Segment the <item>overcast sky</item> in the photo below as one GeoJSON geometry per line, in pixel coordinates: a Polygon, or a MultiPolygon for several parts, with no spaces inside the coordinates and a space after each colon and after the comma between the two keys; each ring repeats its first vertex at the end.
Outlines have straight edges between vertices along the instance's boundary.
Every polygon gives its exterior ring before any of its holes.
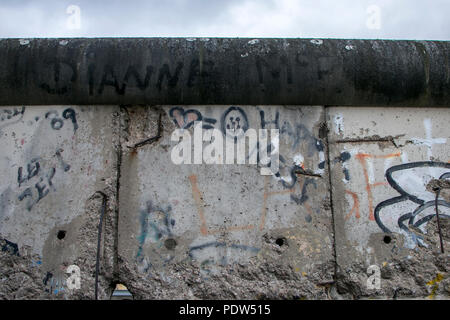
{"type": "Polygon", "coordinates": [[[255,37],[348,38],[377,39],[399,39],[450,40],[450,0],[247,0],[112,0],[106,1],[84,0],[0,0],[0,38],[55,37],[255,37]]]}

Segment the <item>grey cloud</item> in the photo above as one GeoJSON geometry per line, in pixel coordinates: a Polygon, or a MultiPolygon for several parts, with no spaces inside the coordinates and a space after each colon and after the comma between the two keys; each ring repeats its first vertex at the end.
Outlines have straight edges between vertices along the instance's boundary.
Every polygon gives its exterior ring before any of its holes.
{"type": "Polygon", "coordinates": [[[107,1],[69,0],[51,1],[3,0],[0,4],[0,37],[159,37],[177,36],[182,37],[292,37],[349,38],[420,39],[450,40],[450,20],[447,16],[450,11],[450,2],[446,0],[425,1],[421,0],[338,0],[228,0],[224,1],[204,0],[175,0],[171,1],[135,0],[124,1],[114,0],[107,1]],[[79,6],[81,10],[81,30],[68,30],[66,23],[68,16],[65,9],[71,4],[79,6]],[[368,18],[367,8],[370,4],[380,7],[381,29],[370,29],[365,25],[368,18]]]}

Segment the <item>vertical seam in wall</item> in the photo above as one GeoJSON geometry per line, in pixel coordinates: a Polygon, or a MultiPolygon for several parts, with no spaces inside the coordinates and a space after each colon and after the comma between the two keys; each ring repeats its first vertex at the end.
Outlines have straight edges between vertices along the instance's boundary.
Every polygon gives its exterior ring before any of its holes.
{"type": "Polygon", "coordinates": [[[329,184],[329,188],[330,204],[332,220],[333,244],[334,266],[334,277],[335,283],[337,280],[337,274],[338,264],[337,260],[336,241],[336,236],[335,215],[333,201],[332,181],[331,170],[330,152],[329,135],[330,132],[328,124],[328,110],[329,106],[324,106],[324,119],[326,126],[327,130],[326,139],[327,161],[328,174],[329,184]]]}
{"type": "Polygon", "coordinates": [[[123,152],[122,147],[122,107],[119,105],[118,121],[117,123],[118,127],[117,153],[116,191],[115,211],[114,240],[114,260],[113,277],[115,281],[119,281],[120,279],[118,259],[119,254],[118,250],[119,234],[119,227],[120,205],[120,184],[121,174],[122,152],[123,152]]]}

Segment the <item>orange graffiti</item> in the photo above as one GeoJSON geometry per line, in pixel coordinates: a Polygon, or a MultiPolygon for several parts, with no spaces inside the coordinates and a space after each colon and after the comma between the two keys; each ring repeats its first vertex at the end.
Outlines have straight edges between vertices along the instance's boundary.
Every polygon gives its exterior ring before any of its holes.
{"type": "Polygon", "coordinates": [[[208,228],[203,208],[205,207],[202,194],[198,186],[197,177],[196,175],[192,175],[188,177],[191,185],[193,197],[196,205],[200,221],[200,230],[201,234],[205,236],[209,234],[214,234],[222,232],[237,231],[250,230],[254,228],[254,225],[235,226],[224,229],[210,230],[208,228]]]}
{"type": "Polygon", "coordinates": [[[191,185],[194,200],[196,204],[199,217],[201,225],[200,226],[200,231],[202,235],[207,235],[208,233],[206,222],[203,209],[204,205],[203,199],[200,191],[197,184],[197,177],[194,175],[190,175],[189,178],[191,185]]]}
{"type": "MultiPolygon", "coordinates": [[[[261,217],[261,221],[259,227],[260,230],[263,230],[265,224],[267,213],[267,201],[270,196],[277,195],[285,194],[294,193],[295,189],[295,185],[293,188],[285,190],[279,191],[273,191],[269,192],[268,189],[268,184],[270,180],[270,176],[266,176],[265,178],[264,185],[263,204],[261,217]]],[[[313,216],[313,212],[309,204],[305,202],[303,205],[308,213],[313,216]]],[[[302,189],[304,182],[300,183],[300,179],[298,179],[296,185],[298,185],[300,192],[302,192],[302,189]]]]}
{"type": "MultiPolygon", "coordinates": [[[[202,235],[209,235],[218,233],[222,232],[237,231],[251,230],[256,227],[253,225],[235,226],[223,229],[210,230],[207,225],[205,214],[203,209],[205,205],[202,194],[198,186],[197,175],[192,175],[188,177],[191,184],[192,193],[197,209],[198,214],[200,222],[200,231],[202,235]]],[[[262,213],[261,213],[259,229],[263,230],[265,225],[267,214],[267,201],[270,196],[277,195],[288,194],[294,192],[295,187],[290,189],[278,191],[268,191],[268,185],[270,180],[270,176],[265,176],[264,185],[263,202],[262,213]]],[[[305,208],[310,215],[313,215],[313,211],[308,203],[303,203],[305,208]]],[[[304,183],[300,183],[300,179],[298,181],[299,190],[301,191],[304,183]]],[[[359,216],[359,210],[358,213],[359,216]]]]}
{"type": "Polygon", "coordinates": [[[309,215],[310,213],[311,217],[313,214],[312,210],[310,206],[306,201],[305,203],[302,204],[305,206],[305,207],[309,215]]]}
{"type": "Polygon", "coordinates": [[[268,192],[268,190],[269,176],[265,176],[264,186],[263,203],[260,226],[259,227],[260,230],[263,230],[265,223],[267,212],[267,201],[268,197],[273,195],[290,193],[294,192],[294,188],[290,189],[281,191],[268,192]]]}
{"type": "Polygon", "coordinates": [[[397,157],[401,156],[400,152],[397,153],[394,153],[386,155],[372,155],[364,153],[359,153],[355,156],[360,162],[363,169],[363,172],[366,185],[366,189],[368,197],[369,215],[369,220],[374,221],[375,219],[374,215],[373,200],[372,188],[378,186],[387,184],[386,182],[382,182],[370,184],[369,177],[367,170],[366,161],[367,158],[381,159],[385,159],[397,157]]]}
{"type": "Polygon", "coordinates": [[[346,220],[351,216],[353,212],[355,212],[355,216],[358,220],[360,217],[359,202],[358,195],[355,193],[348,190],[345,190],[346,193],[351,195],[353,199],[353,206],[350,212],[346,215],[345,220],[346,220]]]}

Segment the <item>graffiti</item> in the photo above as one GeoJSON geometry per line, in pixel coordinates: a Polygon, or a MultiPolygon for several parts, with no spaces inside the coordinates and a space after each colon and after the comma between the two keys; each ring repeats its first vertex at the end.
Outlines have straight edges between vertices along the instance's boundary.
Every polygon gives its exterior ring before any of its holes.
{"type": "MultiPolygon", "coordinates": [[[[97,93],[102,94],[106,86],[110,86],[114,88],[116,93],[120,95],[124,95],[127,87],[131,85],[130,79],[133,79],[136,87],[143,91],[149,87],[154,68],[150,65],[146,66],[146,70],[145,77],[142,79],[137,70],[134,66],[129,66],[124,76],[122,83],[120,84],[118,78],[112,65],[107,64],[104,67],[97,93]]],[[[168,87],[172,88],[176,86],[178,82],[180,73],[183,67],[183,63],[178,62],[174,73],[172,75],[168,64],[164,64],[159,70],[157,81],[155,86],[160,92],[165,78],[167,80],[168,87]]],[[[95,66],[91,64],[88,68],[89,80],[89,88],[90,95],[93,95],[94,89],[94,76],[95,66]]]]}
{"type": "Polygon", "coordinates": [[[285,80],[287,84],[293,84],[293,74],[291,65],[287,56],[280,56],[280,64],[281,68],[279,67],[274,67],[273,64],[270,64],[264,59],[259,56],[257,56],[255,63],[256,68],[258,76],[258,80],[261,85],[264,84],[264,69],[271,75],[271,78],[276,80],[280,79],[280,75],[284,69],[285,76],[285,80]]]}
{"type": "Polygon", "coordinates": [[[17,118],[18,115],[19,117],[24,114],[25,110],[25,107],[22,107],[19,109],[16,107],[12,109],[4,109],[0,110],[0,122],[2,122],[16,118],[17,118]]]}
{"type": "Polygon", "coordinates": [[[170,217],[170,206],[164,209],[162,208],[153,206],[150,200],[146,204],[145,209],[141,210],[140,219],[141,231],[138,240],[139,243],[136,258],[140,272],[148,273],[150,269],[160,265],[164,266],[175,258],[174,252],[173,252],[177,244],[173,234],[172,228],[175,224],[175,220],[170,217]],[[148,239],[153,245],[148,252],[144,253],[144,246],[146,243],[148,239]],[[166,248],[165,252],[160,251],[162,248],[166,248]]]}
{"type": "MultiPolygon", "coordinates": [[[[60,130],[64,126],[65,120],[69,120],[73,126],[73,131],[75,134],[79,126],[78,124],[75,110],[71,108],[67,108],[63,110],[61,116],[60,116],[58,111],[54,110],[51,110],[45,113],[45,119],[48,119],[50,121],[50,125],[53,130],[60,130]]],[[[2,129],[19,122],[23,119],[25,112],[25,106],[20,108],[6,109],[0,109],[0,134],[2,129]]],[[[37,122],[41,118],[37,115],[34,119],[37,122]]]]}
{"type": "MultiPolygon", "coordinates": [[[[175,221],[171,216],[171,206],[164,207],[156,206],[150,201],[147,201],[145,208],[140,211],[140,220],[141,230],[138,239],[139,244],[136,256],[139,270],[144,273],[148,273],[151,268],[157,267],[158,264],[164,266],[171,262],[175,257],[175,247],[179,244],[175,241],[176,236],[173,231],[175,225],[175,221]],[[144,254],[144,246],[147,240],[153,244],[152,259],[144,254]],[[163,247],[167,250],[161,251],[163,247]]],[[[211,265],[227,265],[232,259],[240,254],[248,254],[253,255],[257,254],[260,250],[259,248],[237,244],[227,244],[222,242],[212,241],[198,245],[192,245],[189,249],[187,258],[196,261],[200,261],[200,267],[203,272],[209,273],[211,265]]],[[[206,230],[207,234],[214,234],[215,230],[206,230]]]]}
{"type": "Polygon", "coordinates": [[[195,121],[200,121],[204,122],[202,128],[206,130],[214,128],[213,124],[217,123],[217,120],[210,118],[203,118],[202,114],[197,110],[193,109],[185,110],[180,107],[174,107],[170,109],[169,114],[176,126],[181,129],[185,129],[189,128],[193,125],[195,121]]]}
{"type": "MultiPolygon", "coordinates": [[[[368,200],[369,220],[373,221],[375,220],[373,206],[374,208],[373,202],[374,202],[373,198],[373,194],[372,189],[378,186],[386,185],[386,182],[374,182],[374,178],[370,172],[369,174],[368,165],[372,168],[372,159],[389,159],[402,156],[400,152],[395,153],[384,155],[372,155],[364,153],[359,153],[355,155],[355,157],[361,165],[363,170],[363,174],[365,182],[365,189],[367,194],[368,200]]],[[[373,170],[369,171],[372,172],[373,170]]]]}
{"type": "Polygon", "coordinates": [[[346,164],[349,159],[351,158],[351,154],[348,152],[343,152],[339,155],[341,156],[336,157],[333,162],[336,163],[338,162],[342,164],[344,177],[343,181],[344,183],[348,183],[350,180],[350,174],[348,168],[346,164]]]}
{"type": "Polygon", "coordinates": [[[350,211],[346,216],[345,218],[346,220],[349,219],[352,214],[355,213],[355,218],[359,219],[360,217],[360,210],[359,199],[357,194],[351,191],[347,190],[345,190],[345,193],[350,195],[352,197],[353,201],[353,205],[350,211]]]}
{"type": "Polygon", "coordinates": [[[213,74],[214,61],[207,59],[202,59],[202,61],[196,58],[194,58],[191,62],[187,81],[187,85],[188,87],[192,87],[195,85],[195,81],[197,78],[199,82],[212,76],[213,74]]]}
{"type": "Polygon", "coordinates": [[[63,286],[65,280],[55,276],[52,272],[47,272],[45,276],[42,280],[42,281],[44,285],[44,291],[51,294],[55,294],[55,295],[65,290],[63,286]]]}
{"type": "Polygon", "coordinates": [[[53,277],[53,274],[51,272],[47,272],[46,275],[43,280],[43,284],[46,285],[47,285],[48,281],[53,277]]]}
{"type": "Polygon", "coordinates": [[[65,94],[71,90],[71,84],[75,83],[78,76],[77,71],[76,63],[69,61],[60,61],[55,59],[46,62],[47,68],[43,70],[43,74],[49,75],[45,78],[52,79],[53,85],[46,83],[41,83],[39,87],[47,92],[47,93],[60,95],[65,94]]]}
{"type": "Polygon", "coordinates": [[[292,194],[290,195],[291,199],[299,205],[301,205],[305,203],[309,198],[307,194],[307,189],[308,185],[313,185],[316,190],[317,188],[317,184],[315,180],[315,179],[310,178],[306,178],[303,183],[303,185],[301,191],[301,195],[299,196],[292,194]]]}
{"type": "MultiPolygon", "coordinates": [[[[287,135],[290,140],[291,149],[296,150],[301,142],[305,141],[307,144],[307,155],[311,157],[316,152],[324,152],[324,147],[323,143],[319,139],[315,138],[307,128],[302,124],[298,123],[293,126],[288,122],[285,121],[281,127],[280,132],[281,135],[287,135]]],[[[324,158],[319,165],[324,164],[324,158]]]]}
{"type": "MultiPolygon", "coordinates": [[[[287,145],[291,147],[291,151],[296,151],[302,142],[306,143],[307,153],[307,157],[312,157],[317,152],[319,156],[319,162],[316,170],[313,171],[305,169],[303,156],[299,154],[293,159],[295,163],[289,163],[285,156],[281,152],[280,157],[280,170],[275,175],[280,181],[283,187],[287,189],[290,189],[294,187],[298,180],[297,175],[299,173],[308,174],[314,176],[319,176],[324,172],[325,166],[325,160],[324,145],[322,141],[313,136],[309,130],[302,123],[297,123],[293,125],[287,121],[283,121],[280,126],[280,118],[279,111],[275,111],[275,116],[273,120],[267,120],[264,109],[259,111],[261,126],[264,129],[270,125],[280,130],[280,140],[283,139],[287,140],[287,145]],[[281,172],[286,172],[287,170],[288,175],[282,177],[281,172]]],[[[270,150],[271,146],[269,144],[268,149],[270,150]]]]}
{"type": "MultiPolygon", "coordinates": [[[[333,163],[340,163],[342,167],[342,172],[344,176],[342,180],[345,184],[350,182],[350,172],[347,164],[350,159],[351,159],[351,155],[348,151],[343,151],[339,156],[334,158],[333,163]]],[[[355,214],[355,218],[359,219],[360,217],[360,206],[358,194],[350,190],[345,190],[345,193],[351,196],[353,203],[352,207],[349,213],[345,216],[345,220],[349,219],[353,214],[354,213],[355,214]]]]}
{"type": "MultiPolygon", "coordinates": [[[[235,106],[231,106],[224,111],[220,113],[220,121],[218,125],[225,136],[230,133],[235,142],[242,137],[232,133],[248,131],[253,120],[260,123],[260,128],[264,130],[271,129],[277,129],[281,132],[286,143],[287,149],[283,160],[284,168],[290,176],[282,178],[281,169],[277,172],[277,179],[280,183],[279,190],[270,190],[270,178],[265,176],[263,199],[260,218],[253,224],[242,223],[232,226],[224,226],[217,228],[208,224],[209,219],[208,204],[202,189],[199,177],[192,173],[188,178],[192,193],[193,204],[197,212],[197,219],[198,227],[194,228],[203,237],[212,236],[229,232],[253,230],[257,228],[263,230],[266,224],[266,220],[269,210],[269,198],[278,195],[284,195],[286,200],[304,207],[306,211],[305,218],[306,222],[311,222],[315,210],[308,203],[321,185],[317,179],[325,169],[325,145],[320,139],[316,138],[303,123],[294,123],[289,119],[282,121],[279,110],[274,110],[270,116],[267,111],[258,109],[257,114],[253,117],[247,116],[246,109],[235,106]],[[319,162],[314,171],[305,168],[303,157],[297,150],[302,149],[305,156],[319,158],[319,162]],[[298,173],[305,174],[304,178],[298,177],[298,173]],[[294,158],[290,159],[293,152],[294,158]]],[[[147,273],[151,267],[154,271],[158,265],[165,265],[175,258],[170,250],[165,250],[166,244],[171,245],[168,241],[176,242],[170,224],[163,222],[170,220],[170,210],[164,207],[160,209],[150,202],[140,215],[141,229],[136,257],[140,271],[147,273]],[[154,211],[158,212],[159,219],[152,224],[148,217],[152,216],[154,211]],[[152,242],[152,246],[145,246],[146,241],[152,242]]],[[[201,269],[208,274],[214,265],[226,265],[235,257],[240,259],[245,254],[257,254],[260,249],[254,247],[214,241],[193,245],[189,248],[189,257],[194,260],[200,261],[201,269]]],[[[169,109],[168,114],[171,121],[177,128],[184,129],[193,128],[196,120],[205,122],[204,111],[195,109],[187,109],[177,106],[169,109]]],[[[211,120],[203,124],[203,129],[207,124],[211,130],[217,123],[215,119],[207,118],[211,120]]],[[[272,142],[266,142],[268,151],[272,150],[272,142]]],[[[343,153],[341,161],[347,161],[343,153]]],[[[257,152],[259,145],[252,150],[257,152]]],[[[249,147],[249,155],[247,159],[252,155],[249,147]]]]}
{"type": "Polygon", "coordinates": [[[197,210],[200,222],[200,231],[203,236],[210,235],[226,231],[250,230],[254,228],[254,225],[247,225],[230,227],[224,230],[216,229],[218,230],[209,229],[206,221],[205,214],[203,209],[205,206],[203,199],[203,196],[198,186],[197,176],[192,174],[189,178],[192,190],[192,195],[197,208],[197,210]]]}
{"type": "MultiPolygon", "coordinates": [[[[119,77],[112,65],[106,64],[104,67],[100,77],[100,82],[97,89],[97,94],[102,94],[107,86],[112,87],[118,95],[125,95],[127,87],[133,87],[133,83],[135,87],[142,91],[146,90],[150,85],[151,80],[155,66],[149,65],[145,66],[145,76],[142,78],[135,66],[131,65],[127,68],[122,81],[120,81],[119,77]],[[133,79],[133,82],[129,80],[133,79]]],[[[160,91],[162,90],[164,81],[166,78],[168,88],[173,88],[177,86],[184,64],[178,61],[174,71],[171,71],[169,65],[166,63],[161,66],[158,71],[158,75],[154,86],[160,91]]],[[[96,65],[91,63],[88,67],[88,73],[89,95],[94,95],[95,77],[96,65]]],[[[191,84],[195,76],[192,76],[189,80],[191,84]]],[[[195,66],[191,71],[195,73],[195,66]]]]}
{"type": "MultiPolygon", "coordinates": [[[[279,157],[279,163],[283,165],[274,174],[286,189],[292,188],[297,183],[297,173],[320,177],[325,168],[325,147],[323,142],[312,135],[312,134],[303,124],[299,123],[293,125],[287,121],[280,123],[280,115],[279,111],[275,111],[275,116],[273,120],[268,120],[264,110],[259,109],[259,113],[261,124],[261,129],[267,129],[269,126],[274,129],[278,129],[280,133],[279,139],[285,139],[292,152],[296,151],[302,143],[305,143],[307,150],[307,156],[312,157],[317,153],[319,157],[319,163],[314,171],[305,168],[303,162],[303,157],[300,153],[296,156],[293,164],[280,154],[279,157]],[[287,172],[287,176],[282,176],[281,172],[287,172]],[[296,159],[302,159],[300,162],[296,159]]],[[[220,118],[220,127],[224,135],[233,139],[236,144],[239,138],[245,137],[250,125],[247,115],[242,108],[236,106],[232,106],[223,112],[220,118]]],[[[213,129],[217,119],[203,117],[201,112],[195,109],[184,110],[182,107],[174,107],[169,110],[169,115],[176,126],[181,129],[185,129],[193,127],[195,121],[202,121],[202,129],[213,129]]],[[[246,157],[247,161],[256,155],[256,162],[260,164],[260,143],[258,140],[256,145],[251,148],[246,157]]],[[[275,141],[270,139],[265,150],[269,153],[276,149],[275,141]]],[[[271,168],[273,163],[269,160],[267,166],[271,168]]]]}
{"type": "Polygon", "coordinates": [[[157,87],[159,91],[161,91],[164,78],[167,78],[168,87],[170,88],[174,88],[177,84],[179,77],[181,71],[183,67],[183,63],[178,61],[175,71],[173,75],[171,74],[170,69],[168,64],[163,64],[159,71],[158,80],[156,86],[157,87]]]}
{"type": "MultiPolygon", "coordinates": [[[[450,177],[450,163],[427,161],[423,162],[412,162],[394,166],[389,168],[386,172],[386,178],[390,186],[401,195],[383,201],[376,206],[374,213],[374,217],[377,224],[382,231],[387,233],[391,233],[391,229],[387,226],[385,221],[389,221],[391,213],[400,211],[400,216],[397,221],[398,227],[411,237],[412,242],[423,245],[423,237],[411,231],[410,228],[415,226],[416,230],[434,217],[435,213],[433,210],[435,203],[435,197],[434,193],[426,189],[426,185],[433,179],[444,179],[450,177]]],[[[442,199],[437,199],[438,207],[450,208],[450,203],[442,199]]],[[[449,214],[440,213],[439,217],[450,218],[449,214]]]]}
{"type": "Polygon", "coordinates": [[[432,124],[431,119],[428,118],[424,119],[425,138],[413,138],[412,137],[411,142],[417,145],[423,145],[427,147],[427,156],[430,161],[432,159],[432,155],[433,145],[438,144],[444,144],[448,141],[447,140],[446,138],[433,138],[432,131],[432,124]]]}
{"type": "MultiPolygon", "coordinates": [[[[147,66],[144,80],[142,80],[138,72],[134,66],[130,66],[125,74],[122,86],[120,86],[114,71],[114,68],[110,65],[105,65],[103,73],[101,82],[98,89],[98,93],[101,94],[104,90],[105,86],[112,86],[119,95],[124,95],[127,85],[131,76],[134,78],[136,85],[140,90],[144,90],[148,87],[153,70],[153,66],[147,66]]],[[[91,95],[93,90],[93,70],[95,69],[89,68],[90,80],[90,89],[91,95]]]]}
{"type": "MultiPolygon", "coordinates": [[[[284,120],[280,127],[279,111],[275,111],[275,120],[267,121],[264,110],[260,110],[261,127],[266,129],[269,124],[273,124],[275,128],[280,130],[280,135],[286,136],[292,151],[296,150],[299,146],[301,142],[305,141],[307,148],[307,156],[313,156],[315,152],[324,152],[324,146],[322,141],[314,137],[310,131],[301,123],[297,123],[293,125],[289,122],[284,120]]],[[[320,161],[324,162],[324,158],[320,161]]],[[[319,166],[324,164],[320,163],[319,166]]]]}
{"type": "Polygon", "coordinates": [[[444,278],[444,276],[442,274],[438,273],[436,277],[432,280],[426,283],[428,286],[432,286],[431,292],[429,296],[426,298],[430,299],[434,299],[436,294],[436,292],[439,286],[439,284],[444,278]]]}
{"type": "Polygon", "coordinates": [[[22,120],[25,112],[25,107],[20,108],[15,107],[11,109],[7,109],[3,108],[0,111],[0,133],[1,133],[3,129],[18,122],[22,120]]]}
{"type": "Polygon", "coordinates": [[[33,158],[27,165],[27,174],[24,178],[22,171],[23,171],[23,167],[19,167],[18,170],[18,179],[19,188],[24,181],[29,181],[30,179],[38,174],[40,169],[39,158],[33,158]]]}
{"type": "Polygon", "coordinates": [[[45,115],[45,119],[50,119],[51,128],[55,130],[59,130],[63,127],[64,123],[63,119],[65,119],[67,120],[70,119],[73,125],[73,128],[74,134],[78,128],[78,125],[75,112],[72,108],[68,108],[63,111],[62,116],[63,118],[59,118],[59,113],[55,110],[48,111],[45,115]]]}
{"type": "MultiPolygon", "coordinates": [[[[280,162],[282,165],[275,175],[277,179],[287,191],[282,193],[291,193],[290,197],[296,204],[304,206],[310,215],[312,214],[312,208],[306,203],[309,198],[307,193],[309,188],[313,187],[317,190],[317,183],[314,177],[320,177],[325,168],[325,160],[324,145],[322,141],[314,137],[311,133],[304,125],[300,123],[292,125],[287,121],[281,122],[279,111],[275,111],[273,119],[268,119],[264,110],[259,109],[259,113],[261,124],[261,128],[265,131],[269,127],[280,130],[280,137],[282,134],[292,152],[298,150],[303,143],[306,147],[306,155],[311,157],[318,153],[319,157],[319,163],[317,169],[313,172],[305,168],[302,154],[297,154],[294,158],[294,163],[290,162],[280,154],[280,162]],[[300,194],[294,194],[294,188],[299,180],[297,174],[303,174],[307,176],[312,176],[304,179],[299,187],[300,194]],[[281,172],[288,172],[288,176],[282,176],[281,172]]],[[[245,134],[250,125],[248,118],[245,112],[242,108],[231,106],[221,115],[221,128],[223,133],[236,132],[239,130],[245,134]]],[[[192,189],[194,201],[197,207],[200,221],[200,231],[202,235],[210,234],[216,232],[213,230],[209,230],[205,218],[203,198],[197,184],[197,176],[190,176],[189,179],[192,189]]],[[[196,110],[185,111],[178,107],[174,107],[169,113],[176,125],[181,128],[190,127],[194,121],[201,119],[201,113],[196,110]]],[[[265,182],[264,201],[267,202],[267,198],[272,195],[280,193],[279,191],[271,192],[267,191],[267,182],[265,182]]],[[[264,227],[266,212],[266,205],[263,203],[263,210],[261,218],[260,229],[264,227]]],[[[259,140],[255,148],[249,151],[248,160],[256,151],[259,162],[259,140]]],[[[252,225],[234,227],[233,230],[249,230],[255,227],[252,225]]],[[[272,141],[267,141],[267,151],[270,152],[273,147],[272,141]]],[[[346,154],[342,154],[342,161],[346,161],[346,154]]],[[[233,136],[235,143],[238,136],[233,136]]],[[[271,166],[270,162],[266,165],[271,166]]]]}
{"type": "Polygon", "coordinates": [[[189,178],[191,185],[193,197],[196,204],[199,217],[200,221],[200,231],[202,235],[207,235],[208,231],[205,217],[203,209],[204,205],[203,200],[203,198],[200,191],[198,187],[197,178],[195,175],[191,175],[189,178]]]}
{"type": "Polygon", "coordinates": [[[188,255],[192,260],[200,262],[200,270],[207,275],[212,273],[211,267],[214,265],[225,266],[235,261],[237,257],[244,255],[253,256],[257,254],[261,249],[247,245],[235,244],[228,244],[223,242],[211,241],[203,244],[192,246],[189,249],[188,255]]]}
{"type": "Polygon", "coordinates": [[[233,138],[235,142],[245,134],[249,127],[249,124],[246,113],[240,107],[232,106],[226,110],[223,114],[221,118],[221,128],[223,133],[231,138],[233,138]]]}
{"type": "MultiPolygon", "coordinates": [[[[28,199],[26,207],[29,212],[35,205],[49,194],[50,190],[56,190],[53,181],[53,179],[56,173],[56,168],[52,167],[43,172],[40,161],[40,158],[33,158],[26,166],[26,174],[23,167],[18,167],[17,180],[19,188],[25,183],[37,179],[39,180],[34,184],[34,188],[31,186],[26,187],[18,196],[18,200],[22,201],[26,198],[28,199]]],[[[70,170],[70,165],[64,162],[61,153],[63,149],[57,149],[56,155],[58,158],[65,173],[70,170]]]]}
{"type": "Polygon", "coordinates": [[[154,206],[151,201],[147,201],[145,208],[141,211],[139,219],[141,227],[141,231],[138,239],[139,245],[136,258],[141,258],[144,245],[147,239],[158,244],[159,247],[165,246],[169,250],[173,250],[176,245],[176,241],[173,239],[174,235],[172,230],[175,225],[175,220],[171,218],[172,207],[169,205],[165,208],[154,206]]]}
{"type": "MultiPolygon", "coordinates": [[[[135,61],[123,65],[123,59],[129,52],[113,53],[103,50],[99,50],[87,47],[81,67],[74,59],[69,57],[47,58],[41,65],[39,69],[40,77],[39,88],[50,95],[64,95],[71,94],[81,88],[89,92],[89,96],[100,95],[110,92],[123,96],[137,90],[147,97],[148,91],[156,93],[166,90],[170,92],[174,88],[185,87],[186,91],[196,87],[195,95],[208,97],[211,93],[223,91],[223,77],[233,73],[233,78],[245,85],[249,83],[255,83],[259,84],[255,90],[276,92],[287,86],[289,91],[294,91],[295,85],[304,85],[296,75],[302,74],[306,71],[317,76],[313,80],[323,81],[336,73],[338,66],[342,65],[342,58],[331,56],[317,56],[317,63],[311,63],[311,57],[298,52],[291,58],[284,54],[276,55],[268,59],[258,55],[251,55],[248,51],[244,54],[240,53],[234,58],[228,57],[219,64],[206,53],[197,52],[188,58],[183,58],[173,52],[168,56],[167,48],[162,51],[151,49],[135,61]],[[247,57],[251,60],[249,69],[245,73],[239,72],[239,68],[230,70],[229,66],[233,66],[240,63],[236,57],[247,57]],[[115,65],[114,60],[121,61],[115,65]]],[[[19,66],[20,73],[28,74],[30,71],[25,66],[19,66]]],[[[238,82],[226,84],[234,87],[238,82]]]]}
{"type": "Polygon", "coordinates": [[[64,149],[60,148],[56,151],[56,155],[59,160],[60,164],[64,171],[65,172],[69,171],[71,167],[69,164],[64,161],[61,152],[62,154],[63,150],[64,149]]]}
{"type": "Polygon", "coordinates": [[[298,184],[301,193],[300,197],[294,194],[295,190],[294,186],[290,189],[278,191],[269,191],[269,177],[266,177],[264,184],[263,202],[259,230],[263,230],[266,222],[267,212],[267,205],[269,197],[277,195],[290,194],[291,199],[299,205],[303,205],[308,213],[305,217],[306,221],[310,223],[313,213],[312,209],[307,202],[309,198],[307,194],[307,186],[312,185],[317,188],[316,184],[314,180],[309,178],[303,179],[303,183],[298,184]]]}
{"type": "MultiPolygon", "coordinates": [[[[106,87],[112,87],[118,95],[125,95],[128,88],[135,87],[142,91],[154,86],[160,92],[166,79],[168,88],[174,88],[180,83],[185,82],[188,88],[195,86],[196,82],[202,83],[216,74],[214,70],[214,61],[207,59],[202,59],[194,58],[190,62],[186,63],[178,61],[172,70],[167,63],[162,64],[159,68],[152,65],[143,66],[144,75],[142,76],[137,65],[130,65],[123,69],[122,78],[112,64],[105,64],[102,68],[93,63],[89,64],[87,70],[87,76],[89,88],[89,94],[94,96],[94,91],[102,95],[106,87]],[[182,71],[187,64],[187,72],[182,71]],[[185,73],[186,77],[182,80],[181,78],[185,73]],[[157,69],[157,75],[153,72],[157,69]],[[96,83],[98,86],[95,91],[96,83]],[[152,77],[154,73],[156,77],[152,77]]],[[[65,94],[72,89],[71,83],[75,83],[80,78],[72,61],[61,61],[53,60],[48,62],[45,72],[51,74],[49,78],[53,79],[54,85],[43,83],[39,87],[51,94],[56,94],[60,95],[65,94]]],[[[264,60],[258,57],[255,63],[258,79],[262,85],[264,82],[264,70],[267,69],[271,75],[273,80],[279,80],[281,71],[278,67],[273,68],[264,60]]],[[[284,56],[280,58],[280,63],[286,75],[286,80],[287,84],[293,84],[293,74],[289,59],[284,56]]],[[[89,58],[95,57],[95,52],[87,52],[89,58]]]]}

